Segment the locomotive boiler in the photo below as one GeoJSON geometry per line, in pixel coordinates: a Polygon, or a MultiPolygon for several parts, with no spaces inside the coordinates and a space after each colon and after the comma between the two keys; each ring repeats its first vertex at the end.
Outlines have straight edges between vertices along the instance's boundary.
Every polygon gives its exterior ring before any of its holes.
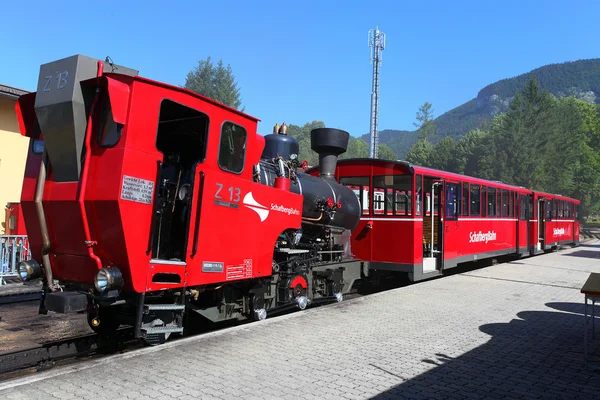
{"type": "Polygon", "coordinates": [[[21,202],[33,258],[19,265],[22,280],[43,279],[44,291],[39,312],[86,312],[91,329],[104,334],[113,334],[120,325],[132,326],[136,336],[151,344],[163,343],[171,334],[182,334],[185,325],[251,318],[260,320],[290,308],[304,309],[311,304],[340,301],[361,275],[363,263],[353,257],[350,245],[351,232],[359,222],[360,206],[355,193],[335,181],[336,158],[346,150],[349,133],[335,129],[317,129],[311,132],[312,149],[319,154],[321,177],[304,174],[298,159],[298,142],[279,130],[265,138],[257,133],[258,119],[189,90],[140,77],[137,70],[79,55],[41,65],[37,92],[21,96],[16,106],[22,134],[30,138],[21,202]]]}

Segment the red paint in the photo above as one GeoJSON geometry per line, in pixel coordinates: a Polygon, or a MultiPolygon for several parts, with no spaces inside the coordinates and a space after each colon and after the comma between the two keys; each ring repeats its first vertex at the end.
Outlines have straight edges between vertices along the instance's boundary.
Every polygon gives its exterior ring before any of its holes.
{"type": "Polygon", "coordinates": [[[298,286],[302,287],[303,289],[307,289],[307,283],[303,276],[296,276],[291,282],[289,286],[289,287],[293,289],[297,287],[298,286]]]}
{"type": "MultiPolygon", "coordinates": [[[[369,204],[363,203],[363,211],[360,223],[352,235],[352,252],[358,258],[367,261],[382,263],[417,265],[423,262],[423,243],[430,230],[431,213],[426,210],[426,193],[422,194],[423,203],[419,214],[416,208],[417,191],[416,182],[418,176],[445,183],[440,196],[436,190],[436,201],[439,205],[439,210],[434,212],[434,217],[442,220],[443,238],[443,263],[453,263],[488,257],[492,254],[526,252],[538,246],[538,225],[536,205],[538,199],[543,197],[555,201],[563,201],[574,209],[579,204],[578,200],[550,194],[532,191],[528,189],[408,164],[400,162],[366,159],[345,159],[338,162],[336,173],[337,179],[363,179],[366,183],[361,186],[368,194],[369,204]],[[469,207],[467,216],[460,213],[455,219],[446,214],[446,193],[450,184],[457,184],[461,199],[463,195],[463,184],[469,185],[465,205],[469,207]],[[386,189],[374,187],[374,176],[399,175],[410,176],[412,180],[405,189],[397,190],[390,186],[386,189]],[[496,211],[501,215],[489,216],[487,207],[484,214],[482,205],[491,201],[489,189],[507,190],[507,197],[496,196],[496,211]],[[410,210],[394,208],[389,203],[385,209],[386,190],[392,196],[404,196],[410,199],[410,210]],[[521,196],[532,195],[534,214],[525,220],[520,218],[521,196]],[[479,188],[480,215],[471,215],[471,198],[479,188]],[[485,199],[480,189],[486,186],[485,199]],[[472,184],[475,190],[471,193],[472,184]],[[506,215],[501,214],[506,209],[506,215]]],[[[545,220],[546,245],[550,246],[579,241],[579,226],[576,218],[563,216],[545,220]]],[[[348,185],[359,196],[361,188],[354,183],[348,185]]],[[[316,167],[308,172],[317,177],[319,172],[316,167]]]]}
{"type": "Polygon", "coordinates": [[[283,177],[277,177],[276,179],[275,177],[274,187],[282,190],[289,191],[290,189],[291,184],[291,180],[289,178],[283,177]]]}
{"type": "MultiPolygon", "coordinates": [[[[123,274],[126,290],[141,292],[186,286],[217,284],[240,279],[267,277],[271,275],[274,243],[283,231],[301,226],[302,196],[289,191],[253,182],[253,166],[257,164],[265,144],[264,138],[257,133],[257,119],[185,89],[167,85],[140,77],[123,76],[110,73],[84,83],[108,89],[102,95],[108,95],[114,118],[124,124],[119,142],[113,147],[101,148],[96,139],[96,120],[87,126],[85,145],[88,151],[80,183],[56,183],[50,165],[43,195],[43,201],[52,247],[51,260],[54,277],[62,281],[91,284],[99,265],[118,266],[123,274]],[[157,161],[163,161],[163,155],[156,147],[156,137],[161,103],[165,98],[209,115],[208,138],[205,159],[196,166],[194,190],[190,216],[190,233],[187,239],[186,265],[152,263],[148,252],[153,205],[121,199],[121,187],[125,175],[155,182],[157,174],[157,161]],[[247,133],[244,167],[240,174],[232,174],[221,169],[218,164],[220,129],[225,120],[243,126],[247,133]],[[229,187],[239,190],[238,208],[219,206],[214,200],[219,187],[223,184],[225,193],[229,187]],[[152,281],[158,273],[178,274],[181,284],[168,284],[152,281]],[[249,195],[260,205],[260,213],[268,211],[267,217],[263,221],[257,211],[244,205],[242,200],[249,195]],[[224,272],[202,272],[203,262],[223,262],[224,272]],[[196,220],[198,224],[198,252],[192,257],[196,220]],[[276,206],[294,209],[299,213],[280,212],[276,206]],[[203,191],[199,192],[201,175],[204,175],[203,191]],[[84,242],[93,240],[96,244],[93,249],[84,242]],[[203,201],[199,209],[199,196],[203,201]]],[[[33,153],[30,146],[27,160],[21,202],[34,257],[39,260],[42,243],[34,201],[36,183],[39,172],[41,156],[33,153]]],[[[20,97],[17,108],[22,134],[33,138],[40,134],[35,132],[34,94],[20,97]]],[[[156,185],[152,194],[154,203],[156,194],[156,185]]]]}
{"type": "MultiPolygon", "coordinates": [[[[90,155],[85,158],[81,174],[79,192],[77,197],[82,218],[85,238],[85,244],[88,250],[88,254],[94,261],[99,271],[103,267],[102,262],[98,256],[94,253],[94,247],[97,243],[96,241],[92,240],[90,230],[87,211],[84,202],[87,185],[91,155],[91,139],[94,126],[93,121],[97,104],[99,99],[99,94],[96,94],[92,104],[90,113],[88,118],[85,136],[85,154],[90,155]]],[[[98,76],[102,74],[103,65],[99,60],[98,63],[98,76]]]]}

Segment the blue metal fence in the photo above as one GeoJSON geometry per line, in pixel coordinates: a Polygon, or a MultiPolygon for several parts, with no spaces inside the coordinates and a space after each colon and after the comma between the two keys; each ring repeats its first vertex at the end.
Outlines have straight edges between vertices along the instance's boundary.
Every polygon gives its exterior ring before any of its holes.
{"type": "Polygon", "coordinates": [[[15,235],[0,235],[0,286],[1,286],[7,283],[6,278],[13,278],[18,277],[18,265],[20,261],[30,259],[31,257],[28,239],[27,236],[15,235]]]}

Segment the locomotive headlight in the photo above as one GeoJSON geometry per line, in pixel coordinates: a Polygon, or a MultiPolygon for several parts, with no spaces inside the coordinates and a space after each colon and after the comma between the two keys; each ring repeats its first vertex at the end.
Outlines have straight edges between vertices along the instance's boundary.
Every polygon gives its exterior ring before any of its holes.
{"type": "Polygon", "coordinates": [[[104,292],[110,289],[120,289],[123,284],[123,280],[122,275],[119,269],[115,267],[110,268],[102,268],[97,272],[95,277],[94,282],[96,289],[100,292],[104,292]]]}
{"type": "Polygon", "coordinates": [[[18,266],[18,271],[20,279],[24,282],[41,277],[41,269],[39,263],[32,259],[30,260],[25,260],[20,262],[18,266]]]}

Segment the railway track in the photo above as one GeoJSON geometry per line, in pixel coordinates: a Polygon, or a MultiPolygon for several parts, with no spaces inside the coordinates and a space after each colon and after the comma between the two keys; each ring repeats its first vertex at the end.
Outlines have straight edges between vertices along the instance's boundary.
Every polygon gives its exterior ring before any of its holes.
{"type": "Polygon", "coordinates": [[[24,293],[0,294],[0,305],[10,304],[15,303],[20,303],[29,301],[40,300],[41,296],[41,292],[28,292],[24,293]]]}
{"type": "Polygon", "coordinates": [[[118,331],[116,340],[108,340],[97,334],[82,335],[46,343],[22,349],[0,352],[0,382],[27,373],[31,373],[52,368],[59,363],[70,360],[92,357],[135,349],[138,342],[133,336],[133,328],[123,328],[118,331]]]}

